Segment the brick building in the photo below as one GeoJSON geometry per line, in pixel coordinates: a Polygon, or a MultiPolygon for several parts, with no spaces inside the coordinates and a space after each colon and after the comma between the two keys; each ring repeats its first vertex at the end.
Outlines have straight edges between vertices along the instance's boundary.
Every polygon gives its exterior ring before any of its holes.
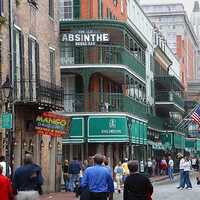
{"type": "MultiPolygon", "coordinates": [[[[43,169],[43,173],[45,178],[44,191],[55,191],[56,187],[56,179],[59,179],[60,164],[57,159],[59,152],[59,139],[49,136],[44,136],[36,135],[34,125],[37,115],[45,111],[54,111],[62,109],[62,90],[60,86],[59,47],[59,31],[58,16],[56,11],[58,7],[57,1],[51,1],[45,0],[41,1],[31,0],[10,0],[6,1],[0,0],[1,17],[1,23],[5,17],[5,23],[1,25],[0,42],[1,40],[1,78],[3,83],[7,74],[12,84],[13,89],[12,96],[12,105],[11,109],[13,113],[13,127],[12,131],[13,141],[13,154],[14,156],[12,165],[13,170],[22,163],[25,151],[32,151],[35,162],[41,165],[43,169]],[[10,41],[11,47],[9,45],[10,41]]],[[[4,145],[1,143],[1,147],[4,145]]]]}

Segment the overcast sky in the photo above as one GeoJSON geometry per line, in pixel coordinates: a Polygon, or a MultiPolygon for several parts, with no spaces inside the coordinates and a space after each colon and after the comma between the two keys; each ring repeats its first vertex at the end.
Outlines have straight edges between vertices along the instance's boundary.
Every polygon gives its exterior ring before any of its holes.
{"type": "MultiPolygon", "coordinates": [[[[186,11],[187,11],[189,17],[189,19],[194,5],[194,1],[196,0],[140,0],[140,3],[143,4],[159,3],[183,3],[186,11]]],[[[200,3],[200,0],[199,1],[200,3]]]]}

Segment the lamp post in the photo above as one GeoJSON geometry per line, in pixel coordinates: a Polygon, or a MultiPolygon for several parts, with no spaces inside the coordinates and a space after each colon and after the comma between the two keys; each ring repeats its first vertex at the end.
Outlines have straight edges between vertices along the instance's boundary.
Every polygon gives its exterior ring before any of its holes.
{"type": "MultiPolygon", "coordinates": [[[[9,107],[11,92],[12,89],[9,77],[7,76],[5,81],[2,85],[1,87],[2,93],[3,102],[5,103],[5,111],[4,116],[6,123],[4,124],[2,124],[2,128],[5,128],[6,146],[6,163],[7,161],[6,168],[6,174],[9,175],[9,166],[11,162],[11,152],[12,138],[10,129],[12,128],[12,114],[10,113],[9,112],[9,107]],[[11,121],[7,121],[10,119],[9,116],[11,116],[11,121]]],[[[3,114],[2,117],[3,118],[3,114]]],[[[3,119],[2,120],[3,123],[3,119]]]]}
{"type": "Polygon", "coordinates": [[[131,134],[132,120],[129,118],[128,117],[127,124],[128,129],[129,143],[129,149],[128,147],[129,153],[129,160],[133,159],[132,158],[132,141],[131,134]]]}

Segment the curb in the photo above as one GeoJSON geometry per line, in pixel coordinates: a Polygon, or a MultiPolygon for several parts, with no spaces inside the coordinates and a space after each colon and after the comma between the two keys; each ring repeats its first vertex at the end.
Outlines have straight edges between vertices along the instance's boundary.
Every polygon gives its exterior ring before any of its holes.
{"type": "MultiPolygon", "coordinates": [[[[170,178],[168,176],[164,176],[158,179],[153,180],[155,179],[154,178],[150,178],[150,179],[152,183],[155,183],[167,180],[170,178]]],[[[174,176],[175,177],[179,175],[179,173],[175,173],[174,176]]]]}

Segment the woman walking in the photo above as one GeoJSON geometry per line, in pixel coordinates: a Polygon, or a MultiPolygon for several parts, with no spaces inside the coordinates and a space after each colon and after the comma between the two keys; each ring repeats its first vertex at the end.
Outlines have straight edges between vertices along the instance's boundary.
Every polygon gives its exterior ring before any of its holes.
{"type": "Polygon", "coordinates": [[[68,191],[69,181],[69,164],[68,160],[65,160],[63,166],[63,176],[65,187],[65,188],[66,193],[68,191]]]}
{"type": "Polygon", "coordinates": [[[120,160],[114,169],[115,177],[115,178],[117,185],[117,189],[119,194],[121,192],[121,188],[123,181],[123,179],[124,169],[123,169],[121,161],[120,160]]]}

